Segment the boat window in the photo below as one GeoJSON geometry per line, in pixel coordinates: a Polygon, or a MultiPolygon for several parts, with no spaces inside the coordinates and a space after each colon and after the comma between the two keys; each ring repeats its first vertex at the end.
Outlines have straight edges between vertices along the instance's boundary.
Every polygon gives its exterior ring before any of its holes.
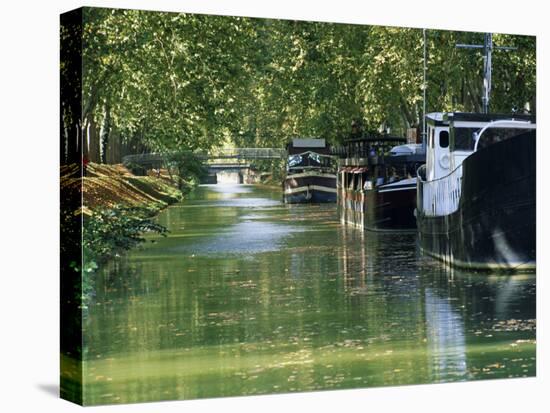
{"type": "Polygon", "coordinates": [[[319,154],[310,152],[309,155],[309,160],[308,164],[311,166],[321,166],[321,158],[319,154]]]}
{"type": "Polygon", "coordinates": [[[307,153],[290,155],[288,158],[288,168],[307,167],[332,167],[332,159],[330,156],[326,156],[313,152],[309,152],[307,153]]]}
{"type": "Polygon", "coordinates": [[[452,128],[451,130],[450,141],[451,151],[458,150],[473,150],[475,144],[474,133],[480,129],[478,128],[452,128]]]}
{"type": "Polygon", "coordinates": [[[511,138],[520,135],[528,133],[532,131],[521,128],[489,128],[479,137],[478,150],[491,145],[511,138]]]}
{"type": "Polygon", "coordinates": [[[288,166],[290,167],[294,167],[300,165],[302,162],[302,156],[300,155],[290,155],[288,161],[288,166]]]}
{"type": "Polygon", "coordinates": [[[449,145],[449,132],[444,130],[439,133],[439,146],[442,148],[447,148],[449,145]]]}

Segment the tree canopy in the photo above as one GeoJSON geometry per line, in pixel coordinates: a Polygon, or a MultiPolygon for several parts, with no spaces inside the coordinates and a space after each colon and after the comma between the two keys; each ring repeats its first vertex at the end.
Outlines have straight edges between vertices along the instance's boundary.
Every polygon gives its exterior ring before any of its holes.
{"type": "MultiPolygon", "coordinates": [[[[383,125],[391,127],[392,133],[403,134],[405,129],[420,124],[422,115],[423,37],[421,29],[295,21],[128,10],[86,8],[83,15],[82,68],[82,127],[89,140],[98,139],[101,148],[114,131],[124,140],[134,140],[151,151],[206,149],[229,142],[237,146],[282,147],[294,136],[322,137],[334,143],[348,136],[352,120],[359,120],[367,130],[377,130],[383,125]]],[[[483,34],[428,29],[427,111],[480,111],[483,62],[481,52],[455,48],[456,43],[483,43],[483,34]]],[[[513,51],[500,51],[493,54],[493,71],[492,112],[509,112],[513,106],[535,110],[535,37],[494,34],[494,43],[518,47],[513,51]]]]}

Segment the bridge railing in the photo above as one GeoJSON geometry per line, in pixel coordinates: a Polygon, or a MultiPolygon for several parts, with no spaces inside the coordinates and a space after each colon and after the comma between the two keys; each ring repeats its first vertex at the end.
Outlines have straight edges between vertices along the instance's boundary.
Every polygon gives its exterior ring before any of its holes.
{"type": "Polygon", "coordinates": [[[157,163],[165,161],[167,159],[167,155],[154,153],[149,153],[145,154],[141,154],[127,155],[122,158],[122,162],[125,164],[142,164],[157,163]]]}
{"type": "Polygon", "coordinates": [[[208,159],[222,159],[226,158],[249,159],[277,159],[286,158],[288,152],[284,149],[278,148],[233,148],[231,149],[222,149],[212,150],[206,153],[201,153],[201,155],[208,159]]]}
{"type": "MultiPolygon", "coordinates": [[[[197,152],[193,153],[201,160],[218,159],[245,159],[249,160],[260,159],[286,159],[287,153],[286,149],[276,148],[235,148],[225,149],[221,148],[205,152],[197,152]]],[[[157,164],[164,162],[170,158],[170,153],[149,153],[145,154],[126,155],[123,159],[123,163],[128,164],[138,164],[142,165],[157,164]]]]}

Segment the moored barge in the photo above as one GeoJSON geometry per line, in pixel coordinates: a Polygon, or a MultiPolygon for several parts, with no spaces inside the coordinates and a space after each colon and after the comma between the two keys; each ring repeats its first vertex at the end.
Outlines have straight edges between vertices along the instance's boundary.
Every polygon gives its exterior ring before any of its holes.
{"type": "Polygon", "coordinates": [[[283,195],[285,203],[317,203],[336,202],[336,177],[334,161],[329,148],[324,139],[293,139],[291,143],[287,146],[288,151],[287,174],[283,183],[283,195]]]}
{"type": "Polygon", "coordinates": [[[434,113],[426,116],[428,127],[427,160],[424,167],[419,168],[417,179],[417,220],[420,248],[426,253],[452,266],[478,270],[534,271],[536,263],[536,124],[533,116],[459,113],[434,113]]]}
{"type": "Polygon", "coordinates": [[[416,231],[416,224],[414,213],[416,202],[416,169],[425,162],[425,153],[420,144],[405,144],[406,138],[384,136],[380,137],[355,139],[346,142],[343,149],[344,155],[339,163],[338,182],[338,191],[339,199],[338,203],[340,220],[343,224],[352,225],[362,229],[376,231],[416,231]]]}

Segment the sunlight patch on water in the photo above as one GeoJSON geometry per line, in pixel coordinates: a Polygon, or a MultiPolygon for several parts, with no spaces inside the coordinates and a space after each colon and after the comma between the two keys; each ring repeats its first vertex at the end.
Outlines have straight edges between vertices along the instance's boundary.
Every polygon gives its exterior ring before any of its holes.
{"type": "Polygon", "coordinates": [[[212,204],[212,206],[219,207],[255,208],[267,207],[281,204],[280,202],[273,200],[265,198],[233,198],[235,199],[230,199],[216,202],[212,204]]]}
{"type": "Polygon", "coordinates": [[[228,231],[194,244],[178,247],[178,251],[201,255],[220,254],[252,254],[264,252],[275,251],[281,247],[282,240],[296,232],[303,232],[305,229],[288,225],[257,221],[250,221],[246,220],[231,227],[228,231]]]}
{"type": "Polygon", "coordinates": [[[225,184],[208,184],[200,185],[201,188],[208,188],[208,191],[216,193],[238,194],[251,193],[254,187],[253,185],[241,184],[223,183],[225,184]]]}

